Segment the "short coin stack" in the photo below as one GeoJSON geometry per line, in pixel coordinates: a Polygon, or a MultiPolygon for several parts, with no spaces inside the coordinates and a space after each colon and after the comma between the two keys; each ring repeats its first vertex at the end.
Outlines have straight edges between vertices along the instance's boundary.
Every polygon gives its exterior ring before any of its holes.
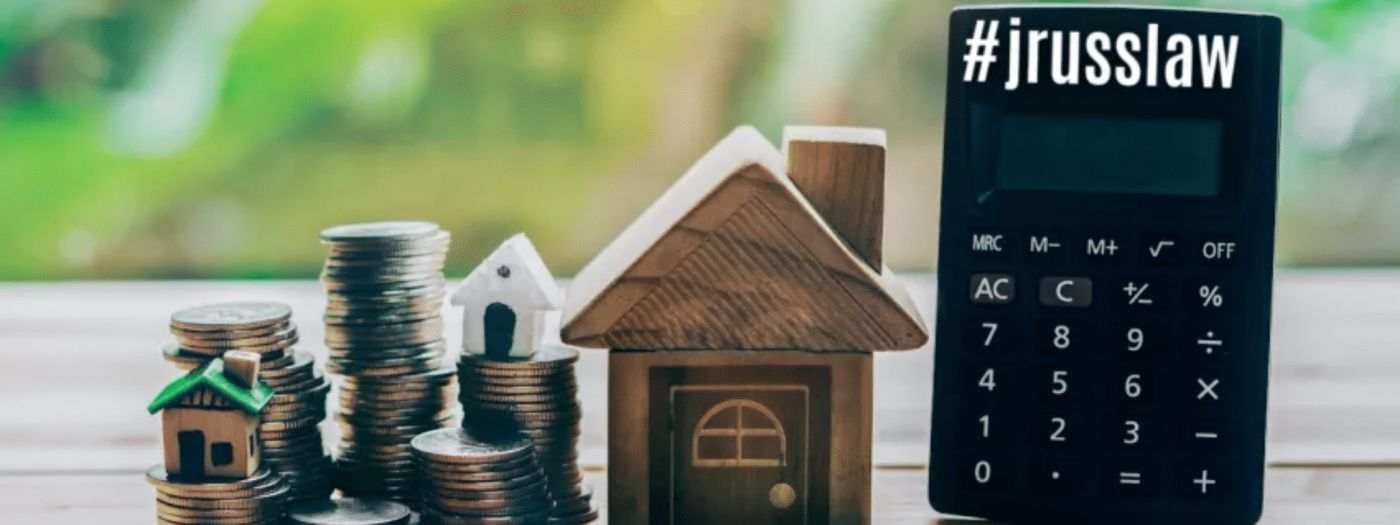
{"type": "Polygon", "coordinates": [[[266,468],[262,468],[249,478],[233,481],[182,482],[169,476],[161,464],[148,470],[146,475],[148,483],[155,487],[157,495],[157,520],[159,524],[185,525],[226,524],[253,525],[281,523],[290,489],[280,476],[266,468]]]}
{"type": "Polygon", "coordinates": [[[231,350],[251,351],[262,355],[259,380],[276,392],[262,413],[259,428],[263,462],[281,475],[290,490],[288,497],[292,502],[325,498],[333,491],[331,461],[324,448],[319,426],[326,416],[326,402],[330,384],[315,370],[315,360],[309,352],[297,351],[292,346],[299,341],[296,326],[290,319],[292,311],[286,304],[270,302],[244,302],[207,305],[177,311],[171,318],[171,330],[177,342],[165,349],[165,358],[183,369],[192,369],[231,350]]]}
{"type": "Polygon", "coordinates": [[[577,385],[574,366],[578,359],[577,350],[555,345],[545,345],[529,358],[514,360],[497,360],[474,354],[463,353],[458,364],[460,399],[465,411],[462,427],[475,430],[501,425],[495,422],[503,419],[518,429],[532,440],[538,460],[548,478],[548,487],[555,506],[550,522],[560,524],[592,522],[599,514],[591,503],[591,491],[581,484],[581,473],[577,464],[577,447],[580,430],[581,409],[577,399],[577,385]]]}
{"type": "Polygon", "coordinates": [[[548,494],[546,478],[535,458],[532,442],[526,436],[513,432],[500,432],[487,436],[458,429],[442,429],[422,434],[412,441],[413,451],[423,470],[426,484],[423,494],[422,516],[424,523],[446,525],[500,523],[547,523],[551,514],[552,504],[548,494]]]}
{"type": "Polygon", "coordinates": [[[332,227],[321,232],[322,241],[331,247],[321,278],[329,296],[325,315],[326,343],[330,352],[328,371],[343,375],[337,419],[343,431],[336,463],[338,489],[348,496],[389,499],[416,506],[420,479],[412,459],[410,441],[416,434],[450,425],[454,415],[455,376],[441,368],[445,347],[441,314],[445,285],[442,270],[450,240],[449,233],[428,222],[379,222],[332,227]]]}

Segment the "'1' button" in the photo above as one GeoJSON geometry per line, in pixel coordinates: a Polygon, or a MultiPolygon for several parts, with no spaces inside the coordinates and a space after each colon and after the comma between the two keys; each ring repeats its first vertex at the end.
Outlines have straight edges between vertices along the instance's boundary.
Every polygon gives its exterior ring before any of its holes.
{"type": "Polygon", "coordinates": [[[1089,278],[1071,277],[1045,277],[1040,280],[1039,291],[1039,301],[1041,305],[1050,306],[1084,308],[1092,305],[1093,289],[1092,282],[1089,278]]]}

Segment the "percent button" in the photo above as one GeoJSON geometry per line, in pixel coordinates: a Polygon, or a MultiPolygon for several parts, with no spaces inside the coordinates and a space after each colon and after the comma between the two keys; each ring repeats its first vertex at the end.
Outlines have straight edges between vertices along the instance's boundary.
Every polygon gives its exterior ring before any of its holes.
{"type": "Polygon", "coordinates": [[[1227,288],[1217,282],[1200,282],[1187,287],[1186,292],[1185,304],[1193,306],[1202,311],[1210,311],[1225,310],[1232,306],[1232,301],[1227,288]]]}

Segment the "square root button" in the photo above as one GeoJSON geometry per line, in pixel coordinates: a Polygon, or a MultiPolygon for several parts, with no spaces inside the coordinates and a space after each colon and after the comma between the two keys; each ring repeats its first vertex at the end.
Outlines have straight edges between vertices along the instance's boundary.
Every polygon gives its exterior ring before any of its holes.
{"type": "Polygon", "coordinates": [[[1085,308],[1092,304],[1093,296],[1093,283],[1089,278],[1077,277],[1050,276],[1041,278],[1039,285],[1039,304],[1046,306],[1085,308]]]}

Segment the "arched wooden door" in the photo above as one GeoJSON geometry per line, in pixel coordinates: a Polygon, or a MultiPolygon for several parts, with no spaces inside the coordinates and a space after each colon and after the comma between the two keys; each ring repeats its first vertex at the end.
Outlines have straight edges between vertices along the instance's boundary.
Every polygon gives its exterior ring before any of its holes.
{"type": "Polygon", "coordinates": [[[513,337],[517,321],[516,313],[509,307],[501,303],[491,303],[485,310],[483,317],[485,355],[491,358],[504,359],[508,358],[513,344],[513,337]]]}

